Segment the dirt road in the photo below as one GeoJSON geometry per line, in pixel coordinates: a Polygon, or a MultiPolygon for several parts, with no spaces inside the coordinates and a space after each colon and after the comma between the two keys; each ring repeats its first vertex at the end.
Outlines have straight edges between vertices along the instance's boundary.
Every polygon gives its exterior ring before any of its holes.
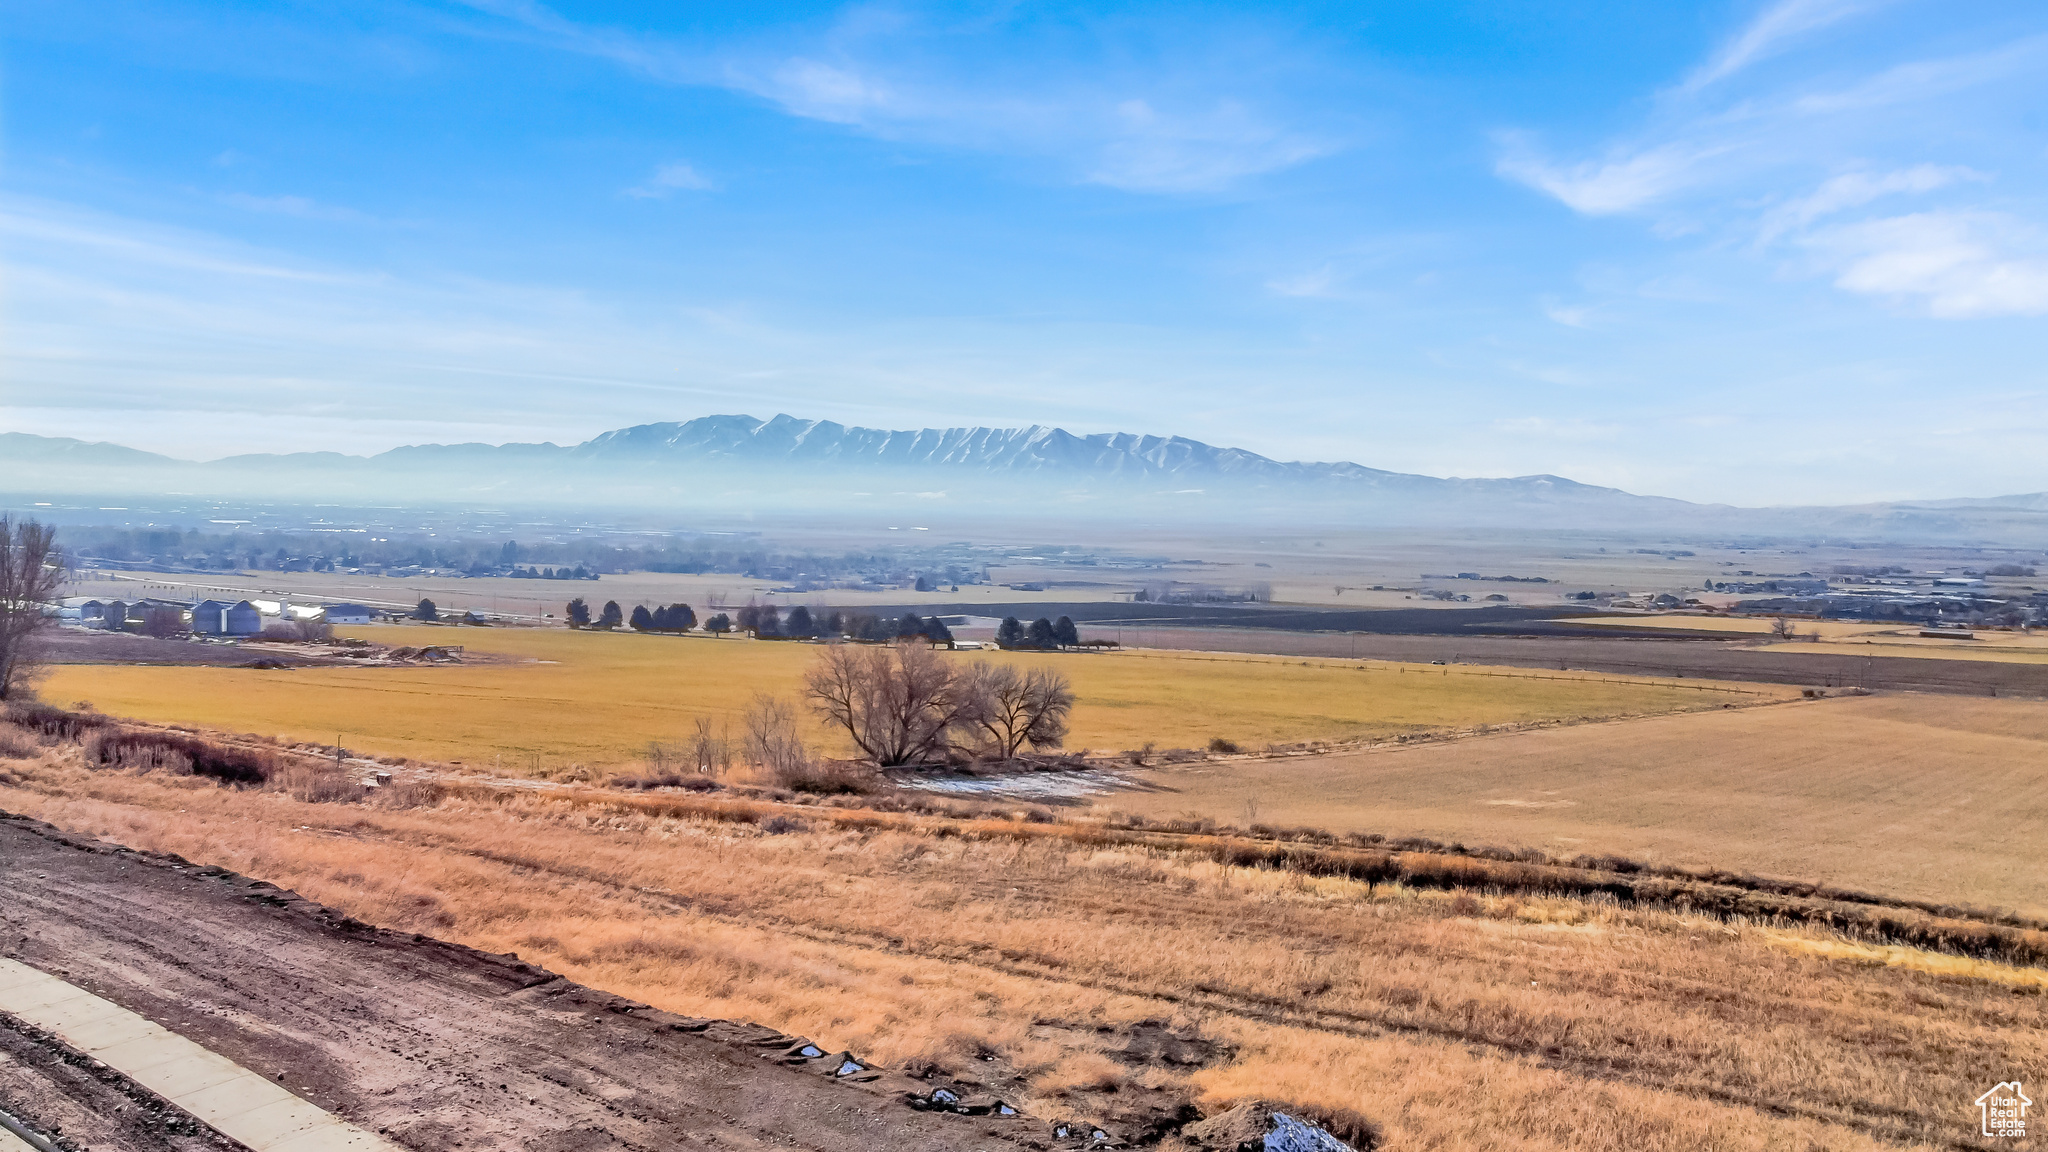
{"type": "MultiPolygon", "coordinates": [[[[1042,1125],[1022,1117],[957,1115],[911,1108],[904,1096],[930,1087],[894,1073],[859,1070],[838,1081],[839,1054],[778,1062],[795,1040],[758,1026],[675,1017],[578,985],[530,964],[421,937],[371,928],[258,880],[65,834],[34,821],[0,817],[0,953],[67,979],[282,1083],[317,1106],[418,1149],[907,1149],[1013,1148],[1044,1135],[1042,1125]]],[[[77,1133],[86,1118],[125,1104],[134,1121],[96,1133],[95,1146],[145,1149],[210,1147],[205,1138],[157,1116],[117,1078],[66,1065],[47,1039],[0,1020],[0,1094],[77,1133]]]]}

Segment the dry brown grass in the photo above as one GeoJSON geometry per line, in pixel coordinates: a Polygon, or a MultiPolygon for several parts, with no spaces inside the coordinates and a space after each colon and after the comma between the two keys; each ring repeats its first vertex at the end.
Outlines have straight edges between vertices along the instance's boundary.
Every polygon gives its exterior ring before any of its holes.
{"type": "Polygon", "coordinates": [[[1264,823],[1427,836],[1442,840],[1539,846],[1556,855],[1603,850],[1663,864],[1718,867],[1801,878],[1922,899],[2014,908],[2036,917],[2048,915],[2048,871],[2039,867],[2048,820],[2048,703],[1901,694],[1829,699],[1783,706],[1521,732],[1323,757],[1166,767],[1139,775],[1154,791],[1120,793],[1106,802],[1152,817],[1188,814],[1238,821],[1253,801],[1264,823]]]}
{"type": "Polygon", "coordinates": [[[802,830],[767,836],[753,823],[665,815],[636,797],[464,788],[427,810],[302,803],[288,794],[85,766],[60,750],[15,768],[0,805],[62,826],[255,874],[370,921],[520,954],[585,982],[683,1013],[751,1018],[895,1063],[969,1067],[990,1054],[1032,1078],[1035,1112],[1067,1112],[1109,1099],[1115,1029],[1159,1017],[1234,1047],[1232,1058],[1191,1073],[1192,1087],[1214,1102],[1254,1095],[1359,1112],[1384,1124],[1391,1147],[1437,1149],[1844,1148],[1969,1144],[1968,1101],[1989,1084],[2031,1068],[2048,1043],[2048,1014],[2027,970],[1976,961],[1968,968],[1875,960],[1825,932],[1620,907],[1603,900],[1413,890],[1275,868],[1238,868],[1197,854],[1050,836],[954,837],[884,814],[863,828],[810,809],[802,830]]]}

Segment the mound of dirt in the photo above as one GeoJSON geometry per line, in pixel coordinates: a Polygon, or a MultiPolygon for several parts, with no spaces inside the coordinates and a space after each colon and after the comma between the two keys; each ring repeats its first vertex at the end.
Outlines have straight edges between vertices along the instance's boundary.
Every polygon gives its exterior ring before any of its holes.
{"type": "MultiPolygon", "coordinates": [[[[1353,1145],[1340,1140],[1322,1127],[1294,1115],[1267,1101],[1251,1100],[1183,1129],[1182,1136],[1199,1148],[1213,1152],[1356,1152],[1353,1145]]],[[[1359,1146],[1368,1148],[1373,1145],[1369,1140],[1359,1146]]]]}

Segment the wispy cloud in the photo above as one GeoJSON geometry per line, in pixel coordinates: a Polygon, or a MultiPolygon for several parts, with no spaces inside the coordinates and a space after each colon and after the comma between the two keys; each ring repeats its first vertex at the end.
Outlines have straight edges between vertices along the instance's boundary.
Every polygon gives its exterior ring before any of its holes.
{"type": "Polygon", "coordinates": [[[230,206],[249,211],[331,222],[364,222],[370,219],[368,215],[352,208],[321,203],[306,197],[293,195],[259,196],[241,193],[231,193],[220,196],[220,200],[230,206]]]}
{"type": "Polygon", "coordinates": [[[1524,416],[1495,419],[1491,426],[1497,431],[1519,437],[1530,437],[1573,442],[1603,441],[1617,438],[1628,430],[1616,423],[1578,418],[1558,418],[1542,416],[1524,416]]]}
{"type": "Polygon", "coordinates": [[[1681,86],[1683,91],[1697,91],[1735,74],[1753,63],[1776,53],[1798,37],[1856,15],[1876,6],[1871,0],[1780,0],[1761,14],[1740,33],[1691,74],[1681,86]]]}
{"type": "Polygon", "coordinates": [[[2048,37],[2033,36],[1983,51],[1865,67],[1863,78],[1844,82],[1839,57],[1815,58],[1797,75],[1760,86],[1742,74],[1758,61],[1800,48],[1816,32],[1871,12],[1887,0],[1779,0],[1654,101],[1643,128],[1591,158],[1563,159],[1541,152],[1525,134],[1502,134],[1497,174],[1541,191],[1583,216],[1644,215],[1652,235],[1671,242],[1687,237],[1755,255],[1802,253],[1795,266],[1828,275],[1842,291],[1890,300],[1933,318],[2039,314],[2043,309],[2043,274],[2032,225],[2010,214],[2010,205],[1989,206],[1993,176],[1972,166],[1923,160],[1930,152],[1951,157],[1981,141],[1950,145],[1954,135],[1933,125],[1986,122],[1988,90],[1965,106],[1964,92],[2039,76],[2037,58],[2048,54],[2048,37]],[[1933,200],[1924,210],[1904,215],[1868,216],[1873,205],[1900,196],[1933,200]]]}
{"type": "Polygon", "coordinates": [[[1604,158],[1563,165],[1535,156],[1524,142],[1516,141],[1496,165],[1498,173],[1548,193],[1580,214],[1597,216],[1624,213],[1643,208],[1692,183],[1701,164],[1729,150],[1727,146],[1673,143],[1634,152],[1617,152],[1604,158]]]}
{"type": "Polygon", "coordinates": [[[1980,181],[1988,179],[1986,175],[1966,167],[1923,164],[1884,173],[1853,172],[1830,178],[1810,194],[1793,200],[1766,214],[1759,235],[1760,242],[1767,243],[1786,233],[1807,227],[1822,218],[1848,209],[1863,206],[1888,195],[1928,193],[1961,181],[1980,181]]]}
{"type": "Polygon", "coordinates": [[[1543,306],[1544,315],[1557,324],[1584,330],[1592,328],[1595,317],[1595,308],[1588,306],[1572,306],[1553,301],[1544,301],[1543,306]]]}
{"type": "MultiPolygon", "coordinates": [[[[889,140],[1052,160],[1068,179],[1142,193],[1210,193],[1332,153],[1344,145],[1340,134],[1303,125],[1281,111],[1271,89],[1308,70],[1304,60],[1237,59],[1254,51],[1222,38],[1164,64],[1143,67],[1088,58],[1056,60],[1030,72],[975,66],[973,52],[959,50],[972,33],[934,27],[900,11],[855,6],[827,30],[797,36],[794,45],[688,48],[660,39],[574,22],[531,0],[464,0],[470,6],[513,23],[552,47],[606,58],[659,83],[719,86],[765,99],[790,115],[840,125],[889,140]],[[933,54],[924,50],[932,38],[944,38],[952,51],[933,54]]],[[[1101,56],[1120,58],[1106,31],[1093,37],[1101,56]]]]}
{"type": "Polygon", "coordinates": [[[1333,266],[1326,264],[1321,267],[1297,274],[1273,278],[1266,282],[1267,289],[1277,295],[1296,298],[1325,298],[1333,296],[1338,280],[1337,274],[1333,266]]]}
{"type": "Polygon", "coordinates": [[[681,162],[660,165],[651,176],[640,184],[624,189],[624,194],[632,198],[647,199],[665,198],[680,190],[695,191],[708,191],[717,188],[715,182],[697,171],[691,164],[681,162]]]}
{"type": "Polygon", "coordinates": [[[1975,212],[1926,212],[1841,225],[1808,239],[1807,244],[1839,269],[1834,283],[1845,290],[1917,304],[1935,318],[2048,315],[2048,247],[2036,227],[2003,214],[1975,212]]]}
{"type": "Polygon", "coordinates": [[[2005,81],[2039,67],[2042,57],[2048,54],[2048,37],[2033,36],[1988,51],[1911,61],[1888,67],[1851,84],[1798,94],[1786,103],[1784,111],[1801,117],[1826,116],[1873,110],[1940,97],[1972,88],[2005,81]]]}

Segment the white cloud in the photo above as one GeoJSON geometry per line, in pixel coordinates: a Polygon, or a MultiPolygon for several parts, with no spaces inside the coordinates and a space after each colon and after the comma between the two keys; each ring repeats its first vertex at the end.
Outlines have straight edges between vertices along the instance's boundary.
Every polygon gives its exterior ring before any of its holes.
{"type": "Polygon", "coordinates": [[[1829,25],[1873,7],[1869,0],[1781,0],[1754,20],[1750,25],[1691,75],[1682,86],[1683,91],[1696,91],[1725,78],[1782,49],[1785,43],[1803,34],[1829,25]]]}
{"type": "Polygon", "coordinates": [[[1978,181],[1989,179],[1984,174],[1965,167],[1922,164],[1885,173],[1852,172],[1828,179],[1809,195],[1793,200],[1766,214],[1760,236],[1765,243],[1789,231],[1805,228],[1820,218],[1894,194],[1924,194],[1961,181],[1978,181]]]}
{"type": "Polygon", "coordinates": [[[1612,215],[1642,208],[1694,182],[1700,163],[1728,150],[1724,147],[1673,143],[1630,154],[1618,153],[1607,159],[1562,166],[1534,157],[1519,149],[1497,162],[1497,172],[1548,193],[1583,215],[1612,215]]]}
{"type": "Polygon", "coordinates": [[[2036,229],[2008,216],[1990,213],[1928,212],[1866,221],[1833,228],[1811,238],[1807,243],[1839,270],[1834,283],[1847,291],[1917,302],[1931,317],[1956,318],[2048,314],[2048,247],[2036,229]]]}
{"type": "Polygon", "coordinates": [[[1115,128],[1098,144],[1095,163],[1086,176],[1089,181],[1130,191],[1161,192],[1207,191],[1224,188],[1246,177],[1286,168],[1332,151],[1329,144],[1268,124],[1237,102],[1225,100],[1207,108],[1162,116],[1146,101],[1134,99],[1122,102],[1116,109],[1115,128]]]}
{"type": "Polygon", "coordinates": [[[2048,48],[2048,37],[2035,36],[1986,52],[1901,63],[1847,87],[1808,93],[1790,101],[1789,112],[1808,116],[1829,115],[1865,111],[1936,97],[2038,70],[2038,59],[2048,48]]]}
{"type": "Polygon", "coordinates": [[[880,118],[920,115],[919,110],[908,106],[878,79],[865,76],[849,67],[838,66],[796,56],[779,63],[762,79],[751,79],[746,71],[735,69],[730,75],[736,85],[777,102],[793,115],[848,125],[870,125],[880,118]]]}
{"type": "Polygon", "coordinates": [[[715,189],[716,184],[687,163],[676,162],[662,165],[644,183],[625,189],[625,195],[635,198],[665,198],[679,190],[707,191],[715,189]]]}

